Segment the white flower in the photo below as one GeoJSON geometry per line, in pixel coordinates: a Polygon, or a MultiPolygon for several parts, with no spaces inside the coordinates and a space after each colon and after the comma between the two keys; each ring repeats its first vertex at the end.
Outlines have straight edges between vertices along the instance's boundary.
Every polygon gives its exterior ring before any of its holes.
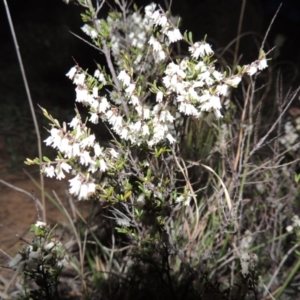
{"type": "Polygon", "coordinates": [[[197,109],[191,104],[189,104],[191,103],[181,102],[178,109],[179,109],[180,112],[185,114],[186,115],[192,115],[196,116],[198,113],[197,109]]]}
{"type": "Polygon", "coordinates": [[[129,86],[130,84],[130,77],[125,70],[123,70],[119,73],[118,78],[121,82],[122,81],[125,86],[129,86]]]}
{"type": "MultiPolygon", "coordinates": [[[[72,153],[73,157],[79,156],[81,152],[80,153],[80,148],[79,143],[74,143],[72,146],[72,153]]],[[[69,158],[71,158],[70,156],[69,158]]]]}
{"type": "Polygon", "coordinates": [[[104,97],[102,98],[101,99],[99,107],[99,113],[105,113],[107,109],[111,108],[110,107],[110,105],[108,101],[107,102],[107,98],[104,97]]]}
{"type": "Polygon", "coordinates": [[[143,111],[143,116],[145,120],[149,119],[150,117],[150,109],[149,108],[145,108],[144,106],[143,111]]]}
{"type": "Polygon", "coordinates": [[[160,103],[163,99],[163,92],[159,91],[158,92],[156,96],[156,102],[160,103]]]}
{"type": "Polygon", "coordinates": [[[161,43],[153,36],[151,36],[148,42],[148,44],[152,46],[154,51],[157,52],[161,51],[162,49],[161,43]]]}
{"type": "Polygon", "coordinates": [[[268,67],[266,58],[265,57],[261,59],[260,60],[258,65],[258,69],[261,70],[262,70],[268,67]]]}
{"type": "Polygon", "coordinates": [[[216,90],[217,94],[221,95],[226,96],[228,92],[228,85],[224,84],[220,84],[222,85],[218,85],[216,88],[216,90]]]}
{"type": "Polygon", "coordinates": [[[72,81],[77,71],[77,68],[76,67],[72,67],[66,75],[68,77],[69,77],[72,81]]]}
{"type": "Polygon", "coordinates": [[[79,73],[81,74],[76,74],[73,81],[76,85],[83,85],[85,81],[85,74],[83,73],[79,73]]]}
{"type": "Polygon", "coordinates": [[[134,95],[132,95],[131,98],[130,103],[132,103],[132,105],[136,106],[140,105],[140,102],[138,97],[134,95]]]}
{"type": "Polygon", "coordinates": [[[165,15],[160,13],[161,12],[157,10],[157,11],[154,12],[150,18],[152,19],[155,25],[159,25],[163,27],[161,28],[164,29],[168,26],[168,22],[166,17],[165,15]]]}
{"type": "Polygon", "coordinates": [[[212,95],[209,99],[209,101],[203,102],[200,107],[202,111],[210,111],[212,109],[217,110],[221,109],[220,97],[212,95]]]}
{"type": "Polygon", "coordinates": [[[45,140],[47,146],[48,145],[52,145],[53,148],[59,148],[61,144],[62,139],[60,135],[60,130],[58,130],[57,128],[53,128],[50,130],[51,136],[45,140]]]}
{"type": "Polygon", "coordinates": [[[63,153],[67,153],[69,150],[69,141],[67,137],[63,137],[61,140],[59,147],[58,145],[59,150],[63,153]]]}
{"type": "Polygon", "coordinates": [[[126,92],[130,97],[133,92],[135,88],[135,84],[128,84],[130,85],[126,88],[125,92],[126,92]]]}
{"type": "Polygon", "coordinates": [[[72,168],[68,163],[64,162],[63,161],[60,165],[61,168],[68,173],[69,173],[69,172],[72,168]]]}
{"type": "Polygon", "coordinates": [[[198,57],[203,57],[208,56],[213,54],[213,52],[210,45],[205,42],[196,42],[193,46],[189,47],[189,51],[191,52],[191,56],[196,59],[200,58],[198,57]]]}
{"type": "Polygon", "coordinates": [[[75,128],[79,123],[80,125],[80,119],[78,117],[74,117],[70,123],[69,122],[70,127],[75,128]]]}
{"type": "Polygon", "coordinates": [[[66,177],[65,176],[65,175],[62,170],[60,166],[58,164],[55,170],[56,176],[56,177],[59,181],[60,180],[66,177]]]}
{"type": "Polygon", "coordinates": [[[167,56],[166,57],[166,53],[162,50],[161,51],[155,52],[153,54],[155,61],[155,63],[158,63],[165,60],[167,56]]]}
{"type": "Polygon", "coordinates": [[[107,166],[104,160],[102,159],[100,159],[100,171],[105,172],[105,171],[107,168],[107,166]]]}
{"type": "Polygon", "coordinates": [[[89,121],[90,121],[94,124],[98,124],[99,120],[99,117],[97,113],[91,113],[91,115],[89,119],[89,121]]]}
{"type": "Polygon", "coordinates": [[[84,151],[83,153],[80,153],[80,162],[83,166],[84,165],[88,166],[89,164],[92,160],[88,151],[84,151]]]}
{"type": "Polygon", "coordinates": [[[75,90],[76,92],[76,101],[79,102],[88,101],[88,95],[89,97],[88,89],[86,87],[82,86],[77,86],[75,90]]]}
{"type": "Polygon", "coordinates": [[[240,83],[241,79],[241,77],[239,76],[234,76],[230,78],[224,80],[226,84],[231,85],[229,86],[235,87],[240,83]]]}
{"type": "Polygon", "coordinates": [[[165,15],[161,15],[160,18],[157,19],[156,25],[160,25],[162,28],[166,28],[164,27],[168,26],[168,21],[166,16],[165,15]]]}
{"type": "Polygon", "coordinates": [[[89,197],[90,195],[95,193],[96,189],[96,185],[95,184],[90,182],[89,184],[88,182],[88,193],[89,197]]]}
{"type": "Polygon", "coordinates": [[[147,124],[144,124],[142,127],[142,132],[143,136],[148,136],[150,133],[149,128],[147,124]]]}
{"type": "Polygon", "coordinates": [[[97,31],[93,28],[90,26],[86,24],[82,27],[81,26],[82,31],[92,38],[93,39],[94,39],[98,37],[97,31]]]}
{"type": "Polygon", "coordinates": [[[80,188],[80,189],[78,197],[79,200],[87,199],[88,197],[88,185],[86,184],[82,184],[80,188]]]}
{"type": "Polygon", "coordinates": [[[46,176],[51,178],[55,176],[55,170],[53,166],[51,165],[47,166],[46,166],[44,171],[46,176]]]}
{"type": "Polygon", "coordinates": [[[179,29],[176,28],[172,30],[168,30],[166,33],[166,35],[167,35],[170,42],[171,43],[177,42],[178,41],[182,39],[183,38],[179,30],[179,29]]]}
{"type": "Polygon", "coordinates": [[[127,140],[128,138],[128,133],[129,133],[127,128],[125,127],[124,127],[121,132],[120,135],[121,138],[127,140]]]}
{"type": "Polygon", "coordinates": [[[96,78],[105,85],[107,83],[103,73],[99,72],[101,71],[97,69],[94,74],[95,79],[96,78]]]}
{"type": "Polygon", "coordinates": [[[148,5],[147,5],[144,10],[145,12],[145,16],[146,18],[150,18],[152,16],[154,9],[155,11],[156,5],[157,4],[152,3],[148,5]]]}
{"type": "Polygon", "coordinates": [[[117,158],[119,154],[113,149],[112,150],[111,148],[110,153],[112,156],[112,157],[117,158]]]}
{"type": "Polygon", "coordinates": [[[93,97],[96,98],[98,97],[98,87],[93,87],[93,97]]]}
{"type": "Polygon", "coordinates": [[[212,72],[212,74],[217,81],[221,81],[223,78],[223,74],[215,70],[212,72]]]}
{"type": "Polygon", "coordinates": [[[46,223],[41,221],[37,221],[35,224],[36,227],[44,228],[48,225],[46,223]]]}
{"type": "Polygon", "coordinates": [[[78,195],[81,187],[82,181],[80,175],[76,175],[76,177],[73,177],[75,178],[69,180],[71,188],[69,190],[70,194],[72,194],[76,196],[78,195]]]}
{"type": "Polygon", "coordinates": [[[80,142],[80,146],[83,148],[89,147],[93,146],[95,140],[95,136],[96,135],[92,134],[91,135],[85,138],[80,142]]]}
{"type": "Polygon", "coordinates": [[[250,65],[247,71],[247,74],[250,76],[254,75],[257,71],[257,69],[256,65],[250,65]]]}
{"type": "Polygon", "coordinates": [[[176,140],[169,132],[166,136],[166,137],[169,141],[172,145],[173,143],[177,141],[176,140]]]}
{"type": "Polygon", "coordinates": [[[172,116],[168,110],[162,110],[159,117],[159,121],[164,122],[169,121],[167,122],[172,122],[174,121],[174,117],[172,116]]]}
{"type": "Polygon", "coordinates": [[[94,148],[95,156],[98,157],[102,154],[102,151],[99,144],[97,143],[95,143],[94,148]]]}

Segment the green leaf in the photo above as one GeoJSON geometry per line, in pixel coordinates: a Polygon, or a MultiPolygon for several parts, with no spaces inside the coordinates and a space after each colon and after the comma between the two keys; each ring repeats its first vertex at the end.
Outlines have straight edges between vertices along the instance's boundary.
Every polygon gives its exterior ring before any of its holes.
{"type": "Polygon", "coordinates": [[[51,161],[48,157],[44,156],[43,155],[43,160],[46,162],[50,163],[51,161]]]}

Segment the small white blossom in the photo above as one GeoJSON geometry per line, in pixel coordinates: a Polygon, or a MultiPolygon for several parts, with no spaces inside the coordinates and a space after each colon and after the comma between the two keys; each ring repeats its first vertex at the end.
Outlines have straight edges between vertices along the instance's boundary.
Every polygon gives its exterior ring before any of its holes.
{"type": "Polygon", "coordinates": [[[112,150],[111,148],[110,153],[112,156],[112,157],[117,158],[119,154],[118,155],[118,151],[117,153],[113,148],[112,150]]]}
{"type": "Polygon", "coordinates": [[[63,161],[60,165],[60,166],[65,172],[69,173],[69,172],[72,168],[68,163],[64,162],[63,161]]]}
{"type": "Polygon", "coordinates": [[[74,128],[77,127],[78,124],[80,124],[80,119],[78,117],[74,117],[70,123],[69,122],[70,127],[74,128]]]}
{"type": "Polygon", "coordinates": [[[102,74],[98,68],[94,73],[94,77],[96,78],[105,85],[107,83],[103,73],[102,74]]]}
{"type": "Polygon", "coordinates": [[[53,166],[51,165],[47,166],[46,166],[44,170],[46,176],[51,178],[55,176],[55,170],[53,166]]]}
{"type": "Polygon", "coordinates": [[[229,86],[235,87],[240,83],[241,79],[241,77],[239,76],[234,76],[230,78],[229,78],[225,80],[224,80],[226,84],[231,85],[229,86]]]}
{"type": "Polygon", "coordinates": [[[158,25],[162,26],[163,31],[164,29],[169,26],[166,16],[164,14],[160,13],[161,12],[157,10],[157,11],[154,12],[151,16],[151,18],[156,26],[158,25]]]}
{"type": "Polygon", "coordinates": [[[150,18],[152,15],[156,7],[156,4],[152,3],[148,5],[147,5],[144,10],[145,12],[145,16],[146,18],[150,18]]]}
{"type": "Polygon", "coordinates": [[[44,228],[48,225],[46,223],[41,221],[37,221],[35,224],[35,226],[40,228],[44,228]]]}
{"type": "Polygon", "coordinates": [[[182,39],[183,38],[179,30],[179,29],[176,28],[172,30],[168,30],[166,33],[166,35],[167,35],[170,42],[171,43],[177,42],[178,41],[182,39]]]}
{"type": "Polygon", "coordinates": [[[77,86],[75,90],[76,92],[76,100],[77,102],[81,102],[88,101],[88,95],[89,97],[88,89],[86,87],[82,86],[77,86]]]}
{"type": "Polygon", "coordinates": [[[82,184],[80,188],[79,194],[78,197],[79,200],[84,200],[88,198],[88,185],[86,184],[82,184]]]}
{"type": "Polygon", "coordinates": [[[205,42],[196,42],[193,46],[189,47],[189,51],[191,52],[191,56],[196,59],[200,58],[198,57],[203,57],[212,55],[213,53],[213,52],[210,45],[205,42]]]}
{"type": "Polygon", "coordinates": [[[125,86],[129,86],[130,84],[130,77],[125,70],[123,70],[119,73],[118,78],[121,82],[122,81],[125,86]]]}
{"type": "Polygon", "coordinates": [[[58,145],[58,149],[63,153],[67,153],[69,150],[69,141],[67,137],[63,137],[61,140],[60,145],[58,145]]]}
{"type": "Polygon", "coordinates": [[[88,151],[82,151],[84,152],[80,153],[80,163],[83,165],[88,166],[91,161],[92,161],[90,155],[88,151]]]}
{"type": "Polygon", "coordinates": [[[144,124],[142,127],[142,132],[143,136],[148,136],[150,133],[149,128],[147,124],[144,124]]]}
{"type": "Polygon", "coordinates": [[[174,142],[175,144],[176,140],[169,132],[166,136],[166,137],[172,145],[174,142]]]}
{"type": "Polygon", "coordinates": [[[77,71],[77,68],[76,67],[72,67],[66,75],[68,77],[69,77],[72,81],[77,71]]]}
{"type": "Polygon", "coordinates": [[[74,78],[73,81],[76,85],[84,85],[85,81],[85,74],[83,73],[78,73],[80,74],[77,73],[74,78]]]}
{"type": "Polygon", "coordinates": [[[148,42],[148,44],[152,46],[154,51],[157,52],[161,51],[162,50],[162,46],[160,42],[153,36],[151,36],[148,42]]]}
{"type": "Polygon", "coordinates": [[[98,124],[99,120],[99,117],[97,113],[91,113],[91,115],[89,119],[89,121],[90,121],[94,124],[98,124]]]}
{"type": "Polygon", "coordinates": [[[55,170],[56,176],[56,177],[59,181],[60,180],[64,178],[65,178],[65,174],[63,173],[62,169],[58,164],[55,170]]]}
{"type": "Polygon", "coordinates": [[[256,65],[250,65],[247,71],[247,73],[249,76],[253,76],[256,72],[257,74],[257,69],[256,65]]]}
{"type": "Polygon", "coordinates": [[[97,143],[95,143],[94,148],[95,156],[98,157],[102,154],[102,151],[100,145],[97,143]]]}
{"type": "Polygon", "coordinates": [[[220,84],[222,85],[218,85],[216,88],[216,91],[218,95],[221,95],[226,96],[228,92],[228,85],[224,84],[220,84]]]}
{"type": "Polygon", "coordinates": [[[261,58],[258,65],[258,69],[261,70],[262,70],[268,67],[266,58],[262,58],[262,60],[261,58]]]}
{"type": "Polygon", "coordinates": [[[110,107],[110,105],[108,101],[107,102],[107,98],[103,97],[100,102],[99,109],[99,113],[105,113],[107,109],[111,108],[110,107]]]}
{"type": "Polygon", "coordinates": [[[125,90],[126,94],[127,93],[130,97],[131,95],[135,89],[135,84],[129,84],[129,85],[125,90]]]}
{"type": "Polygon", "coordinates": [[[76,175],[76,177],[73,177],[75,178],[69,180],[71,188],[69,190],[70,194],[77,196],[79,193],[81,187],[82,181],[80,175],[76,175]]]}
{"type": "Polygon", "coordinates": [[[83,148],[89,147],[93,146],[95,140],[95,136],[96,135],[92,134],[91,135],[85,138],[80,142],[80,146],[83,148]]]}
{"type": "Polygon", "coordinates": [[[86,24],[82,27],[81,26],[82,31],[92,38],[93,39],[97,38],[98,36],[98,34],[96,30],[90,26],[86,24]]]}
{"type": "Polygon", "coordinates": [[[159,91],[158,92],[156,96],[156,102],[160,103],[161,101],[162,103],[163,97],[163,92],[159,91]]]}
{"type": "Polygon", "coordinates": [[[104,160],[102,159],[101,158],[99,164],[100,162],[100,171],[105,172],[107,168],[107,166],[104,160]]]}

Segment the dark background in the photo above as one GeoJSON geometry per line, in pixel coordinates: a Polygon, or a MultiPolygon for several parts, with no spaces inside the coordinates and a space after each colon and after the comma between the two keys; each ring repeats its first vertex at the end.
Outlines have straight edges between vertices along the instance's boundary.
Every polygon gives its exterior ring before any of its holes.
{"type": "MultiPolygon", "coordinates": [[[[72,4],[67,5],[60,0],[7,0],[11,13],[33,99],[38,116],[42,115],[36,104],[44,106],[60,120],[65,118],[69,121],[73,114],[75,94],[73,84],[65,75],[74,64],[74,58],[82,68],[90,68],[93,73],[95,66],[95,61],[101,62],[101,57],[99,53],[72,35],[70,31],[88,39],[80,28],[83,24],[79,13],[84,11],[80,6],[72,4]]],[[[243,24],[242,33],[249,33],[241,39],[241,45],[239,51],[241,63],[249,63],[258,56],[258,50],[271,20],[282,1],[282,7],[271,29],[265,49],[270,49],[274,44],[274,40],[280,33],[285,39],[285,43],[280,49],[279,55],[269,63],[278,66],[277,70],[283,72],[286,84],[297,85],[299,81],[298,71],[300,63],[300,0],[247,0],[246,9],[243,24]]],[[[1,0],[0,10],[0,135],[5,137],[6,145],[5,151],[0,150],[0,155],[11,155],[15,150],[15,146],[27,155],[27,148],[35,148],[35,138],[26,95],[12,38],[4,8],[1,0]]],[[[173,0],[172,13],[182,17],[182,32],[188,30],[193,32],[194,41],[200,40],[207,34],[208,42],[212,44],[215,51],[220,54],[228,44],[236,38],[242,0],[173,0]]],[[[234,42],[224,56],[228,64],[232,63],[233,51],[235,46],[234,42]]],[[[137,0],[138,6],[147,4],[153,1],[137,0]]],[[[160,1],[164,9],[164,1],[160,1]]]]}

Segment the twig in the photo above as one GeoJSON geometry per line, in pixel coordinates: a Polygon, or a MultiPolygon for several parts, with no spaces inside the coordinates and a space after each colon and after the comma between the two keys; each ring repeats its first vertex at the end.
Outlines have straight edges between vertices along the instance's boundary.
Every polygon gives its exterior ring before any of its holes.
{"type": "Polygon", "coordinates": [[[17,187],[1,179],[0,178],[0,183],[1,183],[11,188],[28,196],[36,202],[34,203],[37,203],[42,210],[43,211],[45,210],[44,205],[34,196],[30,193],[23,189],[17,187]]]}

